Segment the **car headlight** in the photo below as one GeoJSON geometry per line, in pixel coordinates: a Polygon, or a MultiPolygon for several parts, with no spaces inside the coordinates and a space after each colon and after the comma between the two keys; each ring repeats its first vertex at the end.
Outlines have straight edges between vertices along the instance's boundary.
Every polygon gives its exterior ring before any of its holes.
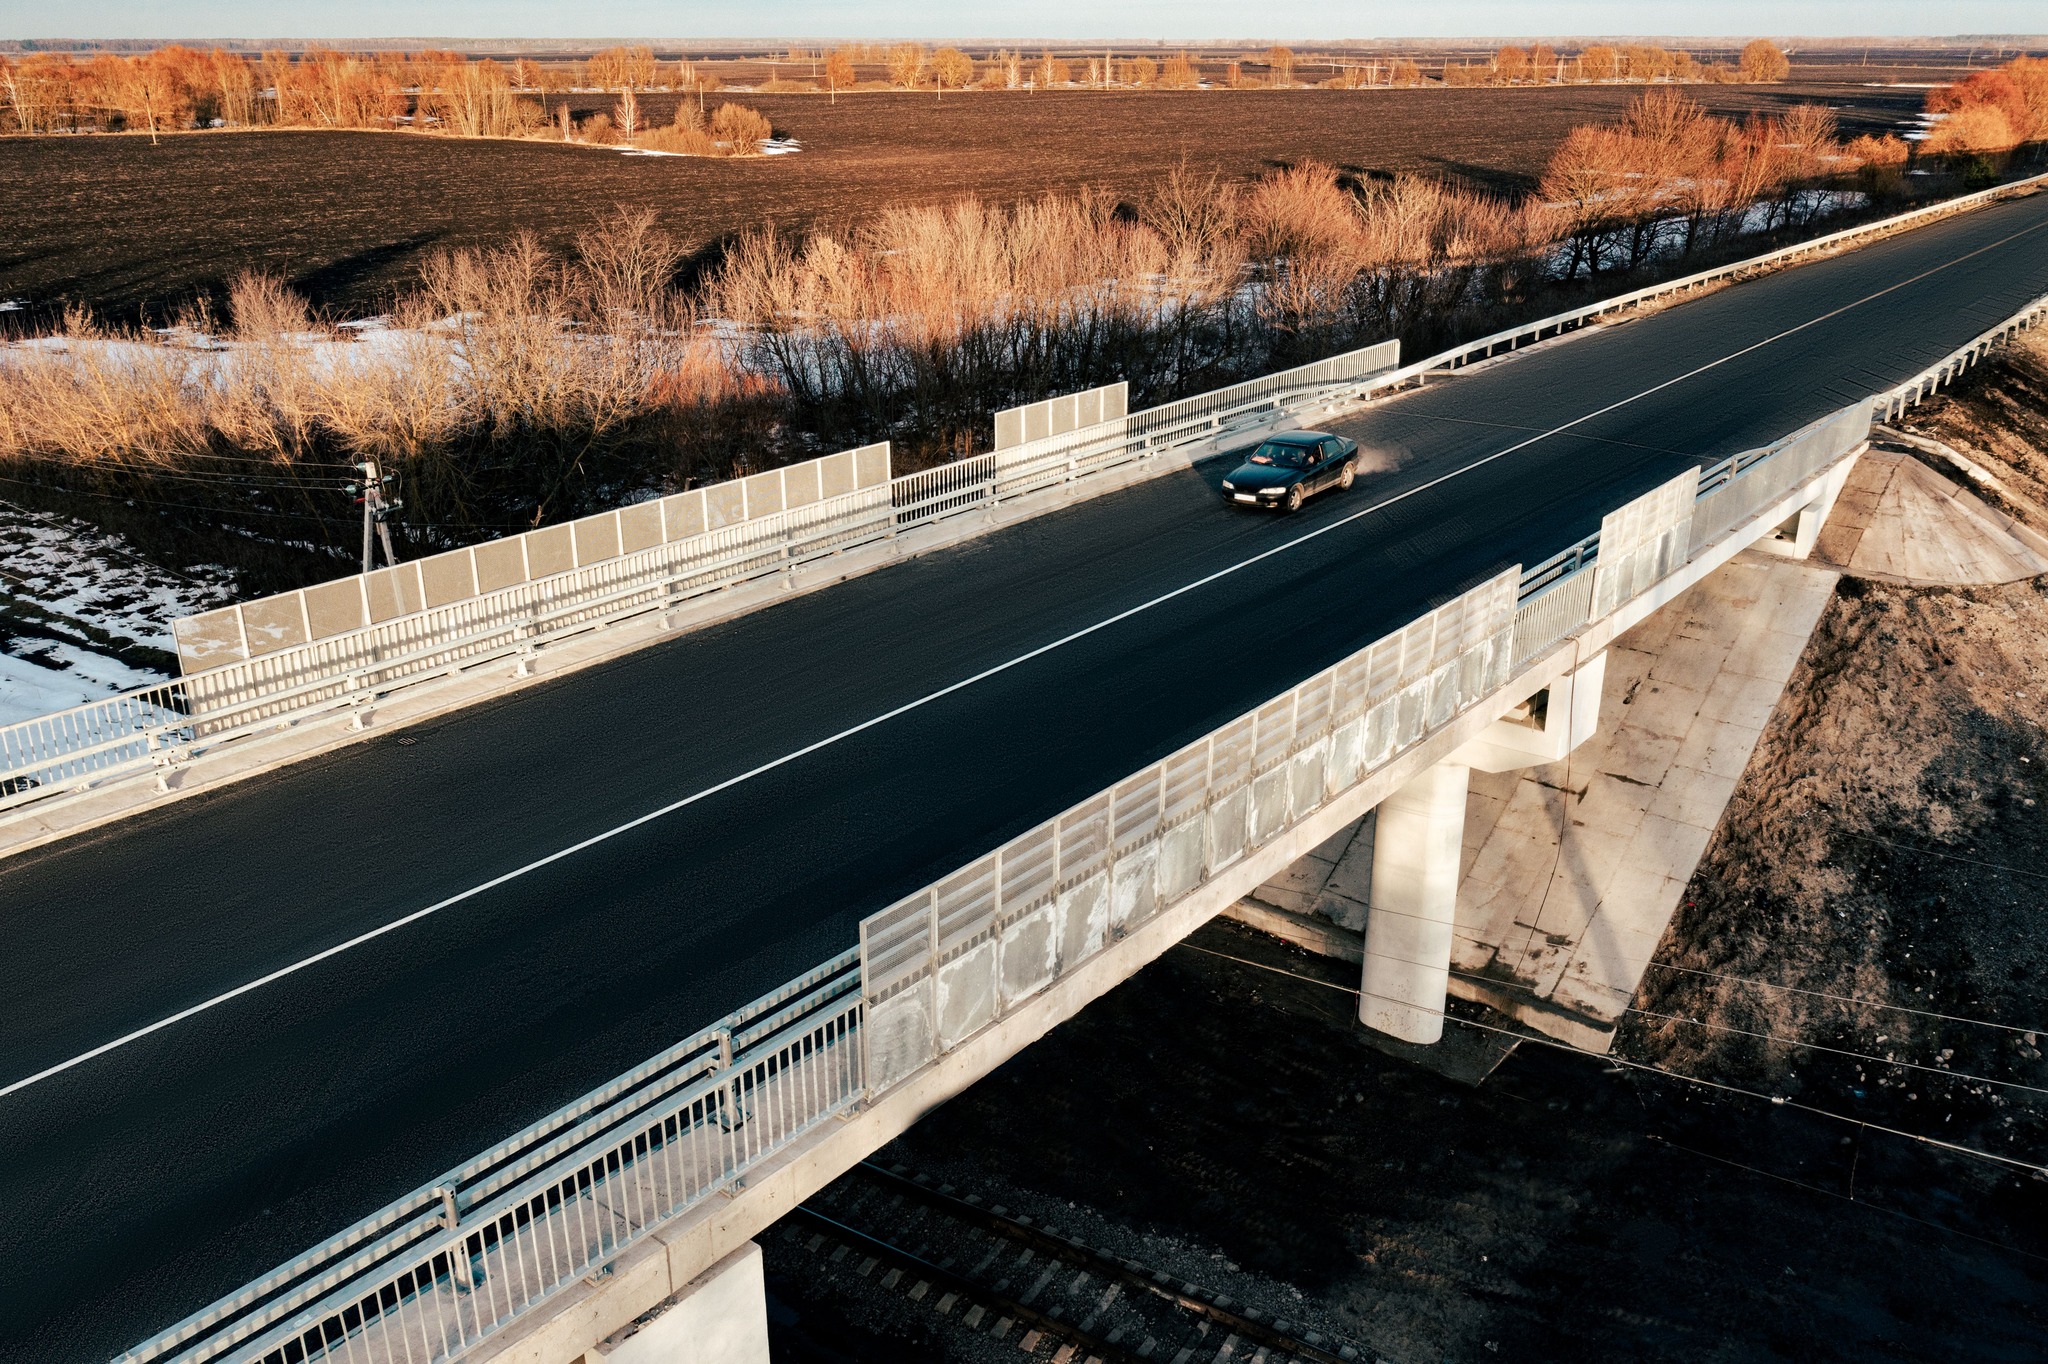
{"type": "Polygon", "coordinates": [[[1234,491],[1235,485],[1226,479],[1221,486],[1224,491],[1234,491]]]}
{"type": "Polygon", "coordinates": [[[1271,487],[1260,490],[1259,495],[1269,497],[1277,497],[1283,495],[1285,489],[1277,487],[1271,487]]]}

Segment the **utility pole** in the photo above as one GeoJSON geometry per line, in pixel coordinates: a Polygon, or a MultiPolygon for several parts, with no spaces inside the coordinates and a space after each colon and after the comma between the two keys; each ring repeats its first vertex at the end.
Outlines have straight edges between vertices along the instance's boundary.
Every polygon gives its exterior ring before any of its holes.
{"type": "Polygon", "coordinates": [[[353,466],[364,478],[363,484],[345,484],[345,491],[356,495],[355,501],[363,507],[362,570],[366,575],[373,569],[373,534],[382,545],[387,566],[395,566],[398,561],[393,546],[386,518],[388,513],[402,507],[402,499],[385,497],[384,487],[396,481],[396,475],[380,475],[378,465],[373,458],[353,466]]]}

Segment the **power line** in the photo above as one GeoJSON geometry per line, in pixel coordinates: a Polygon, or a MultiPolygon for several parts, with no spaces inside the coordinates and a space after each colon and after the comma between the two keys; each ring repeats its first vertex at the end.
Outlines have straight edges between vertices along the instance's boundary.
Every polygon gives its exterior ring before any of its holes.
{"type": "MultiPolygon", "coordinates": [[[[30,518],[61,534],[76,535],[80,533],[78,527],[83,527],[93,533],[112,537],[112,533],[86,523],[23,507],[11,502],[0,502],[0,507],[21,516],[30,518]],[[73,520],[69,526],[62,523],[67,520],[73,520]]],[[[207,583],[181,570],[157,563],[141,555],[112,543],[95,546],[95,552],[127,560],[152,571],[164,573],[197,587],[211,588],[215,585],[207,583]]]]}
{"type": "Polygon", "coordinates": [[[2048,873],[2023,869],[2004,864],[1967,857],[1934,849],[1898,843],[1870,835],[1845,830],[1849,837],[1899,850],[1963,863],[2025,877],[2048,880],[2048,873]]]}
{"type": "MultiPolygon", "coordinates": [[[[1875,1056],[1819,1043],[1755,1032],[1724,1024],[1718,1024],[1678,1015],[1663,1014],[1629,1005],[1623,1011],[1646,1017],[1697,1026],[1712,1030],[1850,1057],[1876,1064],[1917,1070],[1936,1075],[2009,1087],[2047,1095],[2048,1090],[2019,1082],[1947,1070],[1919,1063],[1875,1056]]],[[[1484,985],[1514,989],[1540,1002],[1541,997],[1530,987],[1517,982],[1478,976],[1450,969],[1449,974],[1484,985]]]]}
{"type": "Polygon", "coordinates": [[[1656,1133],[1644,1133],[1645,1139],[1656,1142],[1669,1148],[1862,1207],[1892,1215],[1949,1234],[1969,1239],[1994,1248],[2032,1259],[2048,1261],[2046,1256],[1922,1218],[1882,1204],[1856,1198],[1851,1194],[1845,1194],[1680,1144],[1656,1133]]]}
{"type": "Polygon", "coordinates": [[[1646,1017],[1696,1026],[1716,1031],[1849,1057],[1877,1064],[1911,1069],[1948,1078],[2000,1085],[2048,1096],[2048,1089],[2017,1082],[1946,1070],[1924,1064],[1885,1058],[1877,1058],[1868,1054],[1818,1043],[1803,1041],[1675,1015],[1664,1014],[1629,1006],[1626,1011],[1646,1017]]]}
{"type": "Polygon", "coordinates": [[[1697,968],[1684,967],[1669,963],[1651,961],[1648,965],[1659,969],[1726,980],[1866,1007],[1889,1010],[1947,1021],[1969,1024],[2021,1034],[2042,1032],[2043,1028],[2009,1024],[1925,1010],[1853,996],[1848,996],[1697,968]]]}
{"type": "MultiPolygon", "coordinates": [[[[144,510],[166,509],[189,510],[212,514],[312,521],[328,525],[341,525],[343,518],[327,518],[308,514],[138,499],[117,493],[104,493],[0,476],[0,482],[62,496],[82,496],[128,503],[144,510]]],[[[404,524],[410,529],[449,530],[464,532],[487,530],[522,532],[535,528],[525,523],[482,523],[468,524],[409,521],[404,524]]]]}
{"type": "MultiPolygon", "coordinates": [[[[1918,1063],[1897,1060],[1767,1033],[1761,1033],[1683,1016],[1659,1013],[1629,1005],[1623,1011],[1646,1017],[1687,1024],[1792,1046],[1814,1049],[1857,1058],[1876,1064],[1915,1069],[1943,1076],[2011,1087],[2048,1095],[2048,1090],[2014,1081],[2002,1080],[1947,1070],[1918,1063]]],[[[1451,968],[1448,973],[1459,978],[1494,987],[1503,987],[1519,991],[1540,1002],[1542,997],[1532,988],[1519,982],[1461,972],[1451,968]]],[[[1986,1024],[1985,1026],[2002,1027],[2007,1025],[1986,1024]]],[[[1978,1020],[1959,1019],[1965,1022],[1974,1022],[1978,1020]]]]}
{"type": "MultiPolygon", "coordinates": [[[[53,466],[65,474],[91,474],[127,476],[146,481],[173,481],[227,483],[242,487],[273,487],[314,490],[331,490],[340,484],[322,481],[339,478],[338,474],[328,471],[317,471],[309,477],[260,477],[256,475],[228,472],[213,472],[191,467],[165,468],[144,464],[133,464],[110,461],[44,461],[39,462],[46,467],[53,466]]],[[[249,461],[261,464],[279,475],[297,472],[292,466],[281,466],[265,461],[249,461]]]]}
{"type": "MultiPolygon", "coordinates": [[[[2034,1163],[1852,1117],[1791,1099],[1661,1068],[1616,1055],[1591,1053],[1542,1036],[1503,1028],[1417,1005],[1418,1009],[1473,1028],[1564,1052],[1572,1055],[1672,1078],[1697,1086],[1751,1098],[1933,1146],[1938,1148],[2048,1176],[2048,1166],[2034,1163]]],[[[1357,997],[1361,991],[1182,941],[1177,946],[1314,984],[1357,997]]]]}
{"type": "Polygon", "coordinates": [[[148,509],[166,509],[189,510],[217,515],[227,513],[232,515],[329,523],[329,519],[309,514],[222,507],[218,505],[186,504],[150,500],[145,502],[120,494],[94,492],[89,490],[58,487],[48,484],[0,476],[0,483],[8,484],[66,496],[84,496],[104,500],[120,501],[148,509]]]}

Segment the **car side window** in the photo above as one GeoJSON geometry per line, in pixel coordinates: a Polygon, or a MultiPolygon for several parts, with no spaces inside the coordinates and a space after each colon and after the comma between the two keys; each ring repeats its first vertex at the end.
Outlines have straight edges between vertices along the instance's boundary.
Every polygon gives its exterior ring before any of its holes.
{"type": "Polygon", "coordinates": [[[1324,440],[1321,444],[1321,459],[1328,461],[1335,458],[1341,453],[1341,443],[1339,439],[1332,437],[1324,440]]]}

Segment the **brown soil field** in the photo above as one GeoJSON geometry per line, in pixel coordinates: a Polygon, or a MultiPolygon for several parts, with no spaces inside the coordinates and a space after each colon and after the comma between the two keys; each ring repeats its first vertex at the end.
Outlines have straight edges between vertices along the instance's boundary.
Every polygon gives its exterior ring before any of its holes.
{"type": "MultiPolygon", "coordinates": [[[[1087,185],[1134,196],[1180,163],[1238,178],[1309,157],[1364,175],[1409,171],[1457,177],[1508,193],[1525,192],[1571,126],[1615,120],[1642,88],[1617,86],[1476,90],[967,94],[939,101],[928,95],[740,96],[805,146],[799,155],[739,161],[637,156],[542,141],[465,141],[413,134],[294,131],[180,134],[154,146],[140,135],[0,139],[0,182],[10,207],[8,230],[0,240],[0,300],[26,301],[30,318],[71,299],[119,320],[161,315],[248,267],[277,271],[337,315],[375,313],[433,249],[499,240],[525,229],[558,246],[621,204],[653,207],[676,236],[700,251],[750,226],[852,218],[890,204],[941,201],[972,192],[1003,201],[1087,185]]],[[[1847,132],[1897,129],[1920,107],[1922,91],[1845,83],[1687,87],[1720,113],[1771,111],[1818,99],[1838,106],[1847,132]]],[[[647,96],[642,105],[652,117],[672,117],[674,97],[647,96]]]]}

